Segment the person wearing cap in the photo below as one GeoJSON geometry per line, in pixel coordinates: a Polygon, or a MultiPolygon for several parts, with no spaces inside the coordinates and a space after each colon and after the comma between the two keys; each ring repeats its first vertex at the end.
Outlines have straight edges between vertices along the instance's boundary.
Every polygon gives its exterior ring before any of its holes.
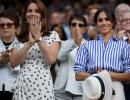
{"type": "MultiPolygon", "coordinates": [[[[78,51],[77,54],[75,62],[74,68],[76,79],[76,80],[81,81],[83,81],[90,76],[96,73],[99,73],[103,71],[103,70],[107,70],[109,73],[112,80],[112,86],[115,92],[112,96],[111,100],[125,100],[124,90],[123,87],[122,82],[125,81],[129,81],[130,79],[130,45],[126,42],[122,40],[118,39],[113,30],[115,25],[115,18],[113,13],[108,10],[104,8],[100,8],[96,13],[94,17],[94,22],[95,22],[100,33],[96,40],[89,41],[82,45],[81,46],[78,51]]],[[[103,100],[105,100],[104,97],[103,100]]],[[[87,99],[90,100],[92,99],[87,99]]]]}

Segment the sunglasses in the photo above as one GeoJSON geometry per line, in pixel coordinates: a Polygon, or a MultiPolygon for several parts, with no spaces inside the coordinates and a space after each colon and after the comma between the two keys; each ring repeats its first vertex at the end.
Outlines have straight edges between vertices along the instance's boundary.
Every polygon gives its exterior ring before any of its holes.
{"type": "Polygon", "coordinates": [[[130,21],[130,18],[126,18],[121,20],[122,22],[126,22],[130,21]]]}
{"type": "Polygon", "coordinates": [[[105,20],[106,21],[110,21],[110,19],[106,17],[107,18],[100,18],[99,17],[98,22],[103,22],[105,20]]]}
{"type": "Polygon", "coordinates": [[[4,29],[6,25],[6,28],[10,28],[15,24],[13,23],[1,23],[0,26],[1,29],[4,29]]]}
{"type": "Polygon", "coordinates": [[[86,26],[85,25],[80,23],[73,23],[69,24],[73,27],[77,27],[75,26],[78,25],[78,27],[82,28],[86,26]]]}

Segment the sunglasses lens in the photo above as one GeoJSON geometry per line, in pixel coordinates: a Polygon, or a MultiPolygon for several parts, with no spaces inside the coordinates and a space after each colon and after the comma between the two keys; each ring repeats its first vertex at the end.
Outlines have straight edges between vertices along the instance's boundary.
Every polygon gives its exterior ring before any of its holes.
{"type": "Polygon", "coordinates": [[[79,24],[79,28],[80,26],[81,28],[85,26],[83,24],[79,24]]]}
{"type": "Polygon", "coordinates": [[[11,23],[2,23],[1,25],[0,23],[0,28],[4,29],[6,25],[7,28],[10,28],[15,24],[11,23]]]}
{"type": "Polygon", "coordinates": [[[71,23],[71,26],[74,27],[75,27],[77,23],[71,23]]]}
{"type": "Polygon", "coordinates": [[[79,23],[71,23],[72,28],[73,27],[77,27],[75,26],[78,25],[78,27],[82,28],[83,27],[86,25],[79,23]]]}

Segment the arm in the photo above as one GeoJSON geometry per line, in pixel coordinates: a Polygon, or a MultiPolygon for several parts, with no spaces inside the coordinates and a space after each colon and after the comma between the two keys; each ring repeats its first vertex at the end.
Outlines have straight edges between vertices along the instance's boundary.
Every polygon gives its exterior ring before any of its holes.
{"type": "Polygon", "coordinates": [[[110,75],[113,80],[122,81],[130,81],[130,45],[126,44],[122,51],[122,64],[124,68],[124,73],[120,73],[110,72],[110,75]]]}
{"type": "Polygon", "coordinates": [[[88,56],[88,52],[85,46],[87,44],[83,44],[83,46],[82,44],[78,51],[76,57],[74,68],[74,70],[76,74],[75,73],[76,80],[82,81],[89,76],[91,75],[88,73],[87,72],[87,64],[88,56]]]}
{"type": "Polygon", "coordinates": [[[14,49],[13,47],[10,59],[11,66],[14,67],[18,66],[19,64],[23,62],[26,56],[26,55],[31,47],[32,45],[32,43],[31,45],[28,41],[23,48],[17,51],[15,47],[14,49]]]}
{"type": "Polygon", "coordinates": [[[121,81],[130,81],[130,73],[121,73],[109,72],[110,76],[111,76],[112,80],[121,81]]]}
{"type": "Polygon", "coordinates": [[[49,64],[52,64],[56,61],[58,53],[60,46],[59,42],[57,41],[56,41],[49,47],[47,46],[45,42],[41,41],[42,42],[37,42],[38,45],[42,53],[46,60],[49,64]]]}
{"type": "Polygon", "coordinates": [[[76,46],[76,45],[72,39],[68,39],[70,40],[62,41],[60,51],[59,51],[57,59],[60,61],[64,61],[67,57],[68,53],[72,51],[76,46]]]}
{"type": "MultiPolygon", "coordinates": [[[[52,64],[56,61],[58,53],[60,47],[60,43],[57,41],[59,37],[57,36],[55,41],[54,39],[54,42],[50,45],[52,46],[47,46],[47,44],[43,41],[39,41],[35,43],[37,43],[39,47],[41,52],[48,64],[52,64]]],[[[30,31],[32,35],[32,36],[34,39],[36,41],[41,38],[42,38],[42,34],[44,33],[41,32],[41,28],[42,22],[37,21],[40,19],[36,19],[39,17],[35,18],[33,20],[33,17],[30,21],[30,31]],[[34,23],[36,24],[33,24],[34,23]]]]}

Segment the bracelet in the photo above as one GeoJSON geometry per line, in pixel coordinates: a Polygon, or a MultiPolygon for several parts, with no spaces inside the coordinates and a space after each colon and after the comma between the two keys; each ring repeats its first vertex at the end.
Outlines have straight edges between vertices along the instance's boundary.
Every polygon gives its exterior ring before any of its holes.
{"type": "Polygon", "coordinates": [[[42,40],[42,37],[39,38],[35,40],[36,43],[41,42],[42,42],[43,38],[42,40]]]}

